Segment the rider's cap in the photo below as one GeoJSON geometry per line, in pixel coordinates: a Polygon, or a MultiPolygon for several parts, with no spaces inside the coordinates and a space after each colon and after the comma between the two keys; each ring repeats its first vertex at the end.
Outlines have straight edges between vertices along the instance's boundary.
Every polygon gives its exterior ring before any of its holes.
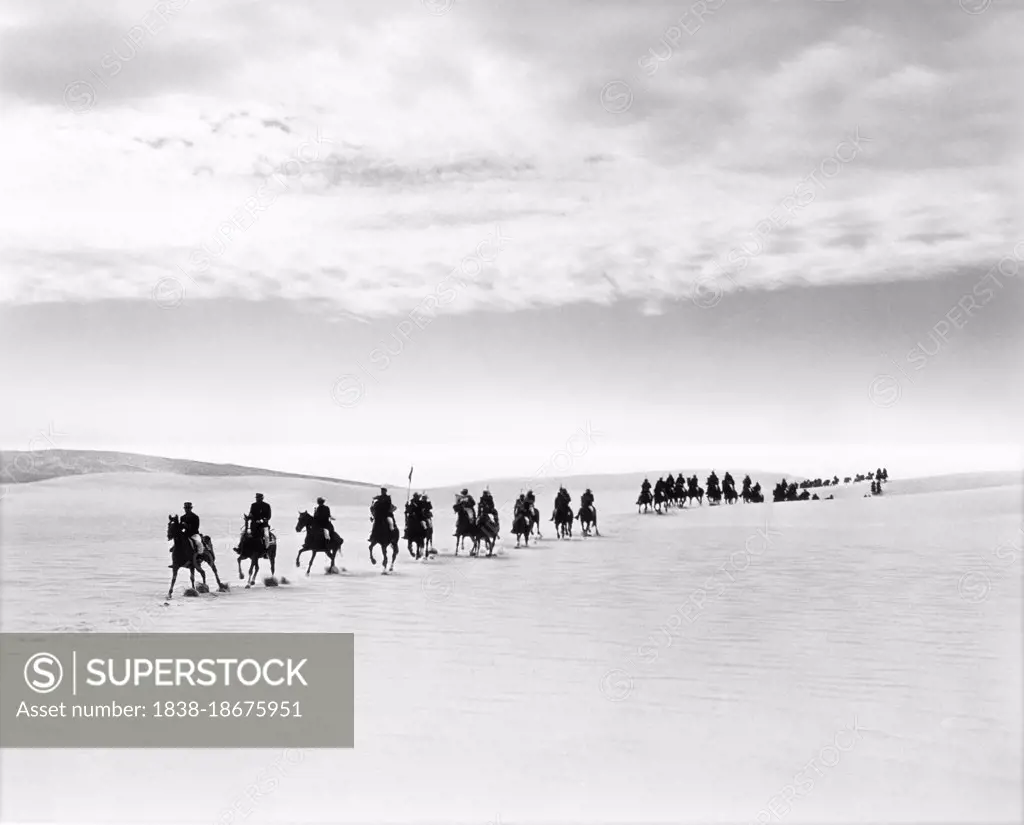
{"type": "Polygon", "coordinates": [[[317,503],[319,504],[323,504],[325,503],[325,499],[322,497],[318,497],[317,499],[317,503]]]}
{"type": "Polygon", "coordinates": [[[186,508],[190,508],[193,506],[192,503],[193,502],[184,502],[183,507],[186,508]]]}
{"type": "Polygon", "coordinates": [[[264,497],[262,493],[256,493],[255,496],[256,499],[261,499],[264,497]]]}
{"type": "Polygon", "coordinates": [[[380,488],[382,493],[386,493],[387,492],[387,488],[386,487],[382,487],[380,488]]]}
{"type": "Polygon", "coordinates": [[[468,490],[467,488],[463,488],[461,491],[461,494],[466,495],[468,495],[468,490]]]}

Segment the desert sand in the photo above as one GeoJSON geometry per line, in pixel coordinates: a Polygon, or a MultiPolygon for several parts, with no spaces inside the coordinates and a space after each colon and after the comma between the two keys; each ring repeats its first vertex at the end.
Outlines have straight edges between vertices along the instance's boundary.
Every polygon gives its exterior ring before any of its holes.
{"type": "MultiPolygon", "coordinates": [[[[838,490],[834,501],[704,507],[638,516],[634,503],[642,475],[564,479],[576,505],[584,486],[594,487],[603,537],[557,542],[548,523],[544,542],[515,550],[504,505],[499,552],[492,558],[453,558],[451,489],[434,491],[437,560],[415,563],[403,548],[390,578],[368,563],[367,489],[286,478],[192,478],[168,474],[111,473],[12,485],[2,503],[0,621],[3,631],[148,632],[342,631],[356,634],[356,747],[348,751],[3,751],[0,783],[4,820],[69,822],[656,822],[765,820],[769,801],[802,772],[814,784],[791,800],[784,821],[1019,821],[1022,815],[1021,485],[1019,476],[969,476],[889,482],[881,498],[865,499],[866,483],[838,490]],[[231,592],[184,599],[182,578],[167,606],[166,517],[191,499],[213,541],[231,592]],[[242,590],[230,550],[254,491],[272,503],[285,587],[242,590]],[[294,568],[296,514],[325,494],[345,542],[342,576],[326,576],[320,559],[308,579],[294,568]],[[247,800],[247,788],[274,775],[274,789],[247,800]]],[[[496,502],[509,502],[525,482],[495,482],[496,502]]],[[[545,519],[557,482],[534,483],[545,519]]],[[[769,494],[777,476],[755,475],[769,494]]]]}

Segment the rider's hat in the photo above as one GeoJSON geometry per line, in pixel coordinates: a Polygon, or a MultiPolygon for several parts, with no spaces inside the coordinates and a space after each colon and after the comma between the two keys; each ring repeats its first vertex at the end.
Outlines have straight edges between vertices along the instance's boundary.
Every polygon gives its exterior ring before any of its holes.
{"type": "Polygon", "coordinates": [[[412,494],[412,498],[415,499],[416,499],[420,498],[420,493],[418,492],[412,494]]]}
{"type": "Polygon", "coordinates": [[[380,489],[381,491],[381,493],[387,493],[387,488],[382,486],[380,489]]]}
{"type": "Polygon", "coordinates": [[[461,491],[461,494],[464,495],[468,495],[468,490],[467,488],[463,488],[461,491]]]}
{"type": "Polygon", "coordinates": [[[193,506],[191,502],[186,501],[183,505],[184,508],[187,509],[191,508],[193,506]]]}
{"type": "Polygon", "coordinates": [[[263,497],[263,493],[256,493],[255,496],[256,499],[262,499],[263,497]]]}
{"type": "Polygon", "coordinates": [[[319,504],[323,504],[325,503],[325,499],[322,497],[318,497],[317,499],[317,503],[319,504]]]}

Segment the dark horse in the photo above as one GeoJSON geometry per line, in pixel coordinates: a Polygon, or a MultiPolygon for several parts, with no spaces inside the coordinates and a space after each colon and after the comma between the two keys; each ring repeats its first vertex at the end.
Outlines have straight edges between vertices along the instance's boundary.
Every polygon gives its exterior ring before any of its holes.
{"type": "Polygon", "coordinates": [[[473,537],[473,548],[470,552],[470,556],[478,556],[481,542],[487,547],[487,556],[489,557],[493,555],[495,543],[498,536],[498,525],[494,515],[488,512],[479,513],[475,526],[475,533],[473,537]]]}
{"type": "Polygon", "coordinates": [[[405,537],[410,555],[417,559],[424,558],[429,559],[431,555],[436,555],[436,551],[432,548],[433,529],[429,521],[417,513],[407,511],[405,519],[405,537]],[[413,548],[415,545],[415,553],[413,548]]]}
{"type": "Polygon", "coordinates": [[[689,480],[686,497],[692,504],[692,500],[697,500],[699,505],[703,505],[704,489],[697,482],[695,476],[689,480]]]}
{"type": "Polygon", "coordinates": [[[311,552],[311,557],[306,573],[307,577],[318,553],[324,553],[331,560],[326,572],[328,574],[335,574],[339,572],[336,563],[336,557],[342,546],[344,539],[331,531],[331,538],[329,542],[324,534],[324,529],[314,525],[313,518],[308,511],[301,511],[295,529],[296,533],[305,530],[306,535],[302,546],[299,550],[296,557],[296,567],[300,567],[300,557],[303,552],[311,552]]]}
{"type": "Polygon", "coordinates": [[[724,487],[723,492],[725,500],[727,504],[732,504],[738,501],[739,497],[734,486],[730,484],[724,487]]]}
{"type": "Polygon", "coordinates": [[[210,536],[203,535],[201,539],[204,550],[197,554],[191,541],[184,533],[177,515],[168,515],[167,540],[173,541],[171,570],[172,568],[172,577],[167,595],[167,599],[171,599],[179,568],[187,567],[190,571],[190,588],[184,592],[186,596],[195,596],[202,592],[210,592],[206,583],[206,575],[202,567],[203,562],[209,564],[218,584],[218,590],[223,593],[230,588],[220,580],[215,563],[215,556],[210,536]],[[202,582],[197,588],[195,584],[195,573],[197,568],[202,578],[202,582]]]}
{"type": "Polygon", "coordinates": [[[555,523],[557,538],[571,538],[573,521],[575,517],[571,506],[561,502],[556,507],[551,520],[555,523]]]}
{"type": "Polygon", "coordinates": [[[650,511],[653,500],[650,490],[642,490],[637,500],[638,512],[640,514],[642,506],[644,512],[648,512],[650,511]]]}
{"type": "MultiPolygon", "coordinates": [[[[464,546],[464,539],[469,538],[476,547],[478,531],[477,521],[474,521],[470,507],[456,505],[455,510],[457,515],[457,519],[455,535],[456,539],[455,554],[457,556],[460,548],[464,546]]],[[[471,556],[476,554],[471,552],[471,556]]]]}
{"type": "Polygon", "coordinates": [[[590,536],[592,528],[595,535],[600,536],[597,526],[597,521],[596,510],[592,504],[585,506],[581,506],[577,516],[581,523],[582,536],[586,537],[590,536]]]}
{"type": "Polygon", "coordinates": [[[369,551],[371,563],[376,565],[376,559],[373,551],[375,546],[380,545],[382,552],[382,575],[392,571],[399,552],[400,531],[392,518],[371,516],[373,523],[369,540],[369,551]],[[387,552],[389,546],[392,550],[390,568],[388,564],[387,552]]]}
{"type": "Polygon", "coordinates": [[[533,516],[531,509],[536,512],[534,508],[523,507],[518,511],[513,520],[511,531],[516,537],[517,541],[516,548],[520,547],[521,540],[525,540],[526,547],[528,547],[533,524],[533,516]]]}
{"type": "Polygon", "coordinates": [[[246,589],[250,588],[255,582],[259,569],[259,561],[264,558],[269,560],[271,567],[271,576],[264,581],[267,586],[276,586],[278,582],[276,578],[276,535],[269,530],[269,547],[264,547],[262,538],[251,529],[250,516],[243,514],[244,525],[235,551],[238,555],[238,565],[239,579],[247,579],[246,589]],[[251,562],[247,578],[242,572],[242,559],[247,559],[251,562]]]}

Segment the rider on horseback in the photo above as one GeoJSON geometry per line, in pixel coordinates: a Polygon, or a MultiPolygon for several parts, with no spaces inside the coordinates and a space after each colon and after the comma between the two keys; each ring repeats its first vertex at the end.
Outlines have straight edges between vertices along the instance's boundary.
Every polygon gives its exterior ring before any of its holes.
{"type": "Polygon", "coordinates": [[[564,510],[568,509],[571,502],[571,496],[563,485],[559,489],[555,496],[554,508],[551,521],[555,521],[559,510],[564,510]]]}
{"type": "Polygon", "coordinates": [[[180,520],[182,532],[190,541],[193,547],[193,551],[196,556],[202,552],[202,540],[200,534],[200,519],[192,510],[193,504],[187,501],[183,503],[184,512],[180,520]]]}
{"type": "Polygon", "coordinates": [[[584,493],[581,497],[581,506],[585,508],[589,507],[593,507],[594,501],[594,496],[590,488],[587,488],[584,493]]]}
{"type": "Polygon", "coordinates": [[[317,528],[322,530],[324,539],[326,546],[330,547],[334,539],[335,534],[331,522],[334,521],[329,508],[325,503],[324,497],[317,497],[317,506],[313,514],[313,525],[317,528]]]}
{"type": "MultiPolygon", "coordinates": [[[[476,510],[476,501],[470,493],[467,488],[463,488],[460,493],[456,496],[456,501],[453,507],[453,512],[458,513],[463,510],[466,512],[471,522],[475,523],[477,519],[476,510]]],[[[457,528],[453,535],[458,536],[457,528]]]]}
{"type": "Polygon", "coordinates": [[[393,516],[396,509],[389,495],[386,487],[381,487],[379,495],[372,500],[371,507],[371,515],[377,520],[386,520],[391,531],[396,529],[393,516]]]}
{"type": "Polygon", "coordinates": [[[420,498],[419,505],[421,516],[427,525],[428,529],[432,528],[432,504],[427,494],[423,493],[420,498]]]}
{"type": "Polygon", "coordinates": [[[264,501],[264,497],[262,493],[255,494],[255,501],[251,504],[249,512],[250,526],[253,535],[258,535],[263,543],[264,549],[268,549],[270,544],[269,534],[270,532],[269,522],[271,517],[271,508],[269,504],[264,501]]]}
{"type": "Polygon", "coordinates": [[[496,528],[500,529],[499,524],[499,515],[493,499],[493,495],[487,487],[481,495],[480,502],[480,513],[481,517],[487,514],[492,515],[496,528]]]}

